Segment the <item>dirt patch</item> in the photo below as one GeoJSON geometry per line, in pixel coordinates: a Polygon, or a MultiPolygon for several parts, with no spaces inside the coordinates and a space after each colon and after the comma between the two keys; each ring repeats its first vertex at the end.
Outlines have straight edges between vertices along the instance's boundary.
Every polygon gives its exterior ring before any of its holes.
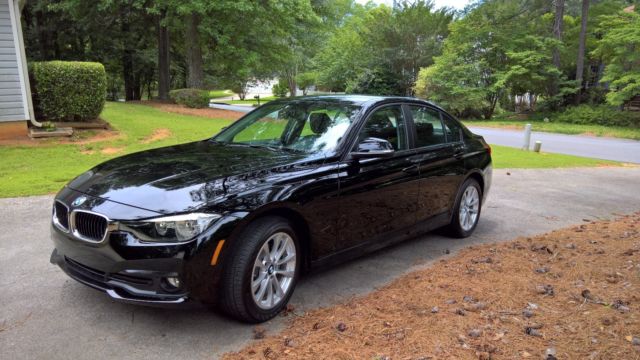
{"type": "Polygon", "coordinates": [[[76,131],[77,137],[72,137],[71,139],[61,140],[57,143],[64,144],[69,144],[84,145],[96,143],[106,141],[112,141],[121,138],[121,133],[117,131],[111,130],[79,130],[81,131],[76,131]],[[82,134],[87,133],[91,134],[89,137],[82,134]]]}
{"type": "Polygon", "coordinates": [[[94,129],[90,130],[76,130],[71,138],[52,138],[32,139],[27,137],[16,139],[0,140],[0,146],[21,146],[36,147],[57,145],[64,144],[70,144],[83,145],[114,140],[121,138],[120,132],[112,130],[99,130],[94,129]]]}
{"type": "Polygon", "coordinates": [[[151,135],[141,141],[141,143],[146,144],[164,139],[170,137],[172,134],[170,130],[165,128],[161,128],[159,129],[155,129],[151,135]]]}
{"type": "Polygon", "coordinates": [[[226,359],[503,359],[521,358],[542,359],[634,359],[640,358],[640,213],[614,221],[590,222],[531,238],[518,238],[511,242],[470,247],[425,269],[413,272],[370,294],[339,305],[312,311],[293,319],[283,332],[252,343],[240,352],[225,355],[226,359]]]}
{"type": "Polygon", "coordinates": [[[106,147],[101,150],[101,153],[106,155],[110,155],[117,154],[123,151],[124,151],[125,147],[106,147]]]}
{"type": "Polygon", "coordinates": [[[157,108],[163,111],[181,114],[184,115],[190,115],[213,118],[220,119],[226,119],[235,120],[246,114],[240,112],[208,108],[196,109],[198,108],[190,108],[175,104],[153,101],[141,101],[137,103],[157,108]]]}

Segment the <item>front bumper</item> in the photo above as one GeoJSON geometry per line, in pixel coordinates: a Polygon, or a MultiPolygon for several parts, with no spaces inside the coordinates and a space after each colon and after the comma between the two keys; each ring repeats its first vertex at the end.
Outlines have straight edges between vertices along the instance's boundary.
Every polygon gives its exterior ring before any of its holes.
{"type": "MultiPolygon", "coordinates": [[[[180,304],[191,299],[210,304],[217,303],[218,286],[221,276],[227,245],[223,247],[219,255],[220,261],[216,264],[211,263],[216,246],[223,240],[232,238],[232,233],[245,214],[241,213],[232,213],[224,216],[212,224],[210,228],[193,240],[182,243],[144,243],[129,233],[116,230],[109,232],[103,241],[93,242],[82,240],[69,231],[64,231],[52,223],[51,228],[51,238],[55,246],[50,259],[51,263],[58,265],[69,276],[81,283],[106,293],[112,298],[119,301],[147,305],[161,305],[180,304]],[[171,286],[167,278],[178,278],[181,283],[178,287],[171,286]]],[[[86,195],[89,199],[80,207],[71,206],[74,199],[83,194],[73,190],[66,188],[55,198],[74,209],[87,210],[102,214],[111,219],[126,218],[135,219],[153,216],[148,211],[86,195]]]]}
{"type": "Polygon", "coordinates": [[[58,265],[65,273],[75,280],[85,285],[104,292],[112,298],[118,301],[147,305],[173,305],[185,302],[188,298],[184,290],[176,289],[172,295],[162,288],[164,279],[168,276],[177,276],[176,272],[167,273],[154,271],[134,270],[127,270],[116,273],[110,273],[101,271],[80,263],[58,252],[58,249],[54,249],[51,255],[51,263],[58,265]]]}

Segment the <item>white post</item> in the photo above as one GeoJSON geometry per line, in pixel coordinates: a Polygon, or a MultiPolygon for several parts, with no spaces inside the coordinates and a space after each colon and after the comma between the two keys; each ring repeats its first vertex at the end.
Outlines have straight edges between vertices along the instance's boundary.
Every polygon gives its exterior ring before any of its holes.
{"type": "Polygon", "coordinates": [[[525,127],[524,137],[524,141],[523,150],[527,150],[528,151],[530,147],[531,133],[532,124],[526,124],[525,127]]]}
{"type": "Polygon", "coordinates": [[[541,141],[535,141],[534,146],[534,152],[540,153],[539,152],[541,151],[541,147],[542,143],[541,141]]]}

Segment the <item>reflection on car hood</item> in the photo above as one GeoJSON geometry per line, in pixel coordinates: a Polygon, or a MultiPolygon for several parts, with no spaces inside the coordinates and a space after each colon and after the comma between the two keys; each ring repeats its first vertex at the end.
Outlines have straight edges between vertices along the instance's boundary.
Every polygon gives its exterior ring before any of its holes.
{"type": "Polygon", "coordinates": [[[162,213],[172,213],[190,211],[225,197],[251,188],[265,181],[266,177],[296,169],[305,168],[303,160],[307,155],[270,149],[230,145],[224,145],[209,141],[197,142],[139,152],[114,159],[106,162],[81,175],[68,184],[68,187],[84,193],[124,204],[162,213]]]}

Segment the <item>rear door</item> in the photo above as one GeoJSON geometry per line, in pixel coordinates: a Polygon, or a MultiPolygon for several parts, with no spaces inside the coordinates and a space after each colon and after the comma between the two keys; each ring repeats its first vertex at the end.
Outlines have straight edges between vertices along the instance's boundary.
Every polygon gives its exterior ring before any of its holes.
{"type": "Polygon", "coordinates": [[[441,112],[437,109],[428,105],[407,104],[408,112],[411,116],[414,130],[414,147],[415,153],[419,160],[418,164],[420,176],[420,182],[416,214],[418,222],[426,220],[450,212],[452,200],[456,196],[461,174],[460,164],[464,164],[460,147],[460,141],[449,133],[454,130],[448,128],[442,118],[441,112]]]}

